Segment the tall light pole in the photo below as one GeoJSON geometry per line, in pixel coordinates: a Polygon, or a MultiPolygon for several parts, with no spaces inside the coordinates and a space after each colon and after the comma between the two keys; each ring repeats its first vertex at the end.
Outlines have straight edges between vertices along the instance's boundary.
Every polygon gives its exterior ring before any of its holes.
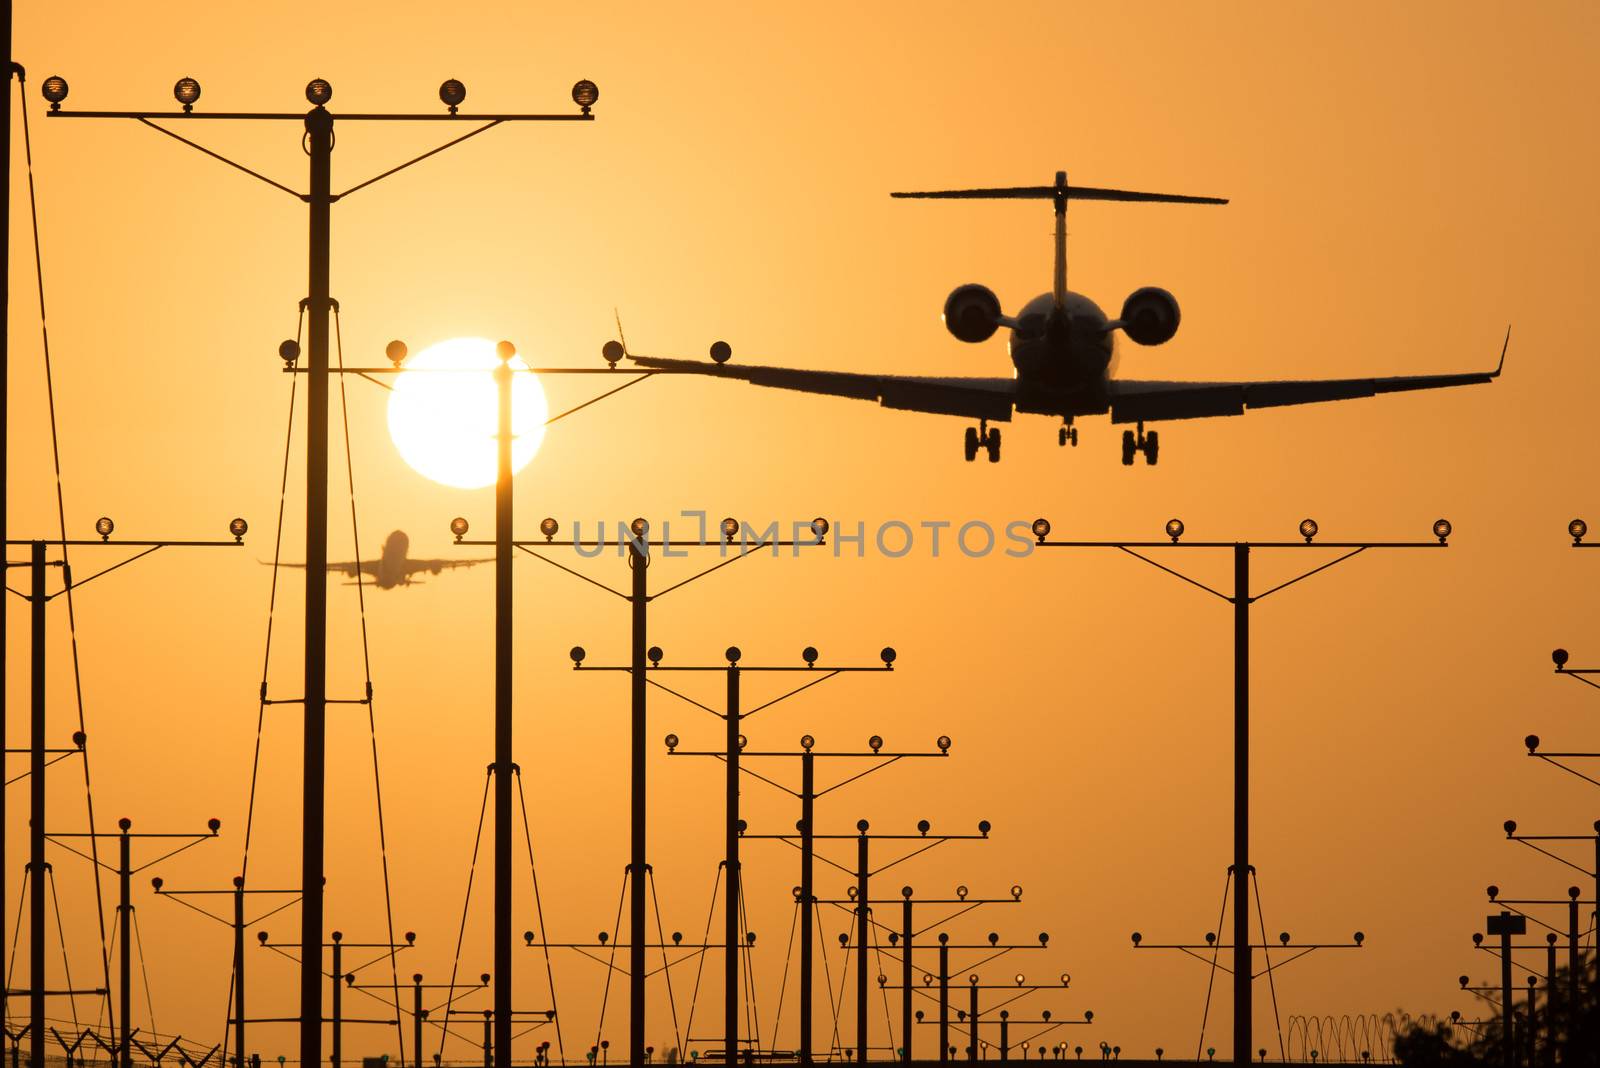
{"type": "Polygon", "coordinates": [[[1040,517],[1032,525],[1037,547],[1115,549],[1232,605],[1234,645],[1234,831],[1233,870],[1235,874],[1233,909],[1233,1062],[1236,1068],[1247,1068],[1251,1061],[1252,1039],[1251,977],[1253,972],[1249,928],[1249,840],[1250,608],[1255,602],[1372,549],[1446,548],[1452,527],[1444,518],[1433,523],[1434,541],[1349,541],[1317,542],[1318,523],[1308,518],[1298,525],[1302,541],[1181,541],[1186,527],[1179,519],[1170,519],[1164,528],[1169,541],[1050,541],[1051,523],[1040,517]],[[1309,549],[1339,550],[1340,556],[1259,593],[1252,592],[1250,568],[1252,550],[1303,551],[1309,549]],[[1168,549],[1228,551],[1232,556],[1234,579],[1232,593],[1224,593],[1153,559],[1145,553],[1168,549]]]}
{"type": "Polygon", "coordinates": [[[131,991],[132,985],[131,952],[133,909],[131,898],[131,876],[153,864],[217,836],[221,822],[214,818],[209,821],[207,833],[133,833],[131,819],[121,818],[116,832],[47,833],[43,837],[65,846],[70,839],[117,838],[119,845],[119,863],[113,867],[77,850],[72,851],[114,872],[119,882],[118,927],[119,987],[116,1017],[120,1022],[117,1064],[122,1068],[132,1068],[131,1033],[131,991]],[[171,840],[182,840],[184,844],[143,865],[134,868],[132,857],[132,838],[171,840]]]}
{"type": "MultiPolygon", "coordinates": [[[[647,690],[651,683],[646,674],[648,606],[651,602],[760,551],[824,545],[829,521],[818,516],[809,523],[810,538],[752,537],[749,528],[731,517],[721,520],[718,541],[695,540],[671,541],[664,526],[663,536],[652,539],[649,521],[640,516],[632,520],[620,540],[631,572],[629,592],[624,593],[544,556],[540,550],[562,547],[597,553],[605,547],[603,536],[594,540],[556,539],[561,525],[549,516],[540,522],[542,541],[513,541],[509,544],[527,554],[626,601],[630,607],[630,658],[627,670],[630,674],[630,861],[628,866],[630,935],[629,980],[630,1063],[637,1066],[645,1063],[646,984],[647,849],[647,690]],[[656,550],[716,549],[725,559],[651,594],[647,576],[656,550]]],[[[618,342],[607,342],[601,354],[613,368],[625,353],[618,342]]],[[[463,540],[468,528],[467,520],[458,517],[450,524],[458,544],[487,544],[463,540]]],[[[575,669],[581,669],[587,652],[580,646],[570,650],[575,669]]]]}
{"type": "MultiPolygon", "coordinates": [[[[6,546],[27,545],[31,551],[27,564],[5,560],[5,568],[28,566],[31,578],[30,590],[24,596],[31,604],[30,741],[29,922],[30,930],[29,981],[30,1055],[35,1068],[45,1065],[45,924],[46,758],[46,604],[51,600],[166,547],[230,547],[242,544],[249,525],[241,517],[230,520],[231,541],[111,540],[116,526],[109,517],[100,517],[94,524],[98,539],[7,539],[6,546]],[[130,557],[75,581],[65,558],[50,562],[47,551],[53,547],[64,551],[69,547],[109,547],[139,550],[130,557]],[[47,590],[47,569],[53,565],[63,569],[62,588],[52,593],[47,590]]],[[[85,742],[80,733],[73,741],[80,751],[85,742]]],[[[0,855],[4,848],[4,834],[0,829],[0,855]]]]}
{"type": "MultiPolygon", "coordinates": [[[[803,665],[741,665],[742,653],[738,647],[729,647],[725,652],[726,666],[661,666],[662,650],[655,646],[647,651],[652,672],[685,672],[722,671],[726,678],[725,712],[715,714],[725,722],[723,749],[682,754],[714,757],[725,762],[725,853],[723,863],[726,877],[724,951],[724,1051],[730,1063],[739,1056],[739,970],[742,944],[739,919],[742,902],[742,871],[739,846],[745,823],[740,817],[740,790],[741,759],[746,740],[741,728],[745,719],[843,673],[892,671],[896,653],[891,647],[880,652],[881,666],[817,666],[818,650],[809,646],[802,651],[803,665]],[[748,711],[741,711],[741,680],[744,673],[808,673],[812,679],[748,711]]],[[[666,735],[668,754],[677,753],[678,735],[666,735]]],[[[708,707],[673,691],[675,696],[703,709],[708,707]]]]}
{"type": "MultiPolygon", "coordinates": [[[[474,127],[443,145],[336,194],[332,190],[332,159],[336,115],[327,109],[333,95],[332,84],[319,77],[306,84],[305,95],[312,108],[306,113],[241,112],[209,113],[194,110],[202,90],[193,78],[179,79],[173,90],[181,111],[62,111],[69,90],[65,80],[56,75],[41,85],[52,117],[134,119],[306,203],[309,212],[307,314],[308,318],[306,576],[303,709],[304,721],[302,868],[302,931],[300,995],[302,1065],[311,1068],[321,1063],[321,962],[324,931],[323,895],[325,814],[327,524],[331,278],[331,211],[333,204],[446,148],[507,122],[590,121],[599,90],[587,79],[574,84],[571,97],[580,111],[563,114],[460,114],[467,90],[456,78],[445,81],[438,92],[446,113],[340,114],[340,122],[447,122],[474,127]],[[232,120],[302,123],[309,162],[309,190],[303,195],[165,127],[162,122],[188,124],[201,120],[232,120]]],[[[510,1009],[509,972],[496,975],[496,1005],[510,1009]]],[[[495,1027],[508,1048],[511,1025],[506,1011],[495,1027]]],[[[496,947],[496,959],[509,964],[509,951],[496,947]]]]}
{"type": "MultiPolygon", "coordinates": [[[[948,735],[939,735],[936,744],[937,752],[884,750],[882,736],[872,735],[865,751],[817,751],[815,737],[808,733],[801,736],[799,751],[744,751],[742,760],[782,757],[800,759],[801,784],[798,790],[787,787],[762,774],[757,779],[801,801],[795,835],[756,835],[747,837],[780,840],[797,848],[800,854],[799,884],[795,890],[799,916],[799,1025],[798,1060],[804,1065],[813,1061],[814,919],[819,902],[814,892],[815,830],[815,803],[823,797],[906,758],[946,758],[953,743],[948,735]],[[816,762],[837,759],[876,761],[872,766],[819,788],[816,781],[816,762]]],[[[886,648],[880,655],[892,664],[894,650],[886,648]]],[[[803,658],[816,652],[810,647],[803,654],[803,658]]]]}

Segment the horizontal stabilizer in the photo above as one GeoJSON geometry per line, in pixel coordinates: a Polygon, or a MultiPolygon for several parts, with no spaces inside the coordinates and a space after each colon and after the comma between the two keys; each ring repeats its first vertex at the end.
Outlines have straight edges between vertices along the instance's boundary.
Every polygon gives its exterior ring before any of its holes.
{"type": "Polygon", "coordinates": [[[897,192],[889,194],[896,198],[952,199],[1076,199],[1109,201],[1208,204],[1227,204],[1226,198],[1157,193],[1068,185],[1064,173],[1058,173],[1056,185],[897,192]]]}

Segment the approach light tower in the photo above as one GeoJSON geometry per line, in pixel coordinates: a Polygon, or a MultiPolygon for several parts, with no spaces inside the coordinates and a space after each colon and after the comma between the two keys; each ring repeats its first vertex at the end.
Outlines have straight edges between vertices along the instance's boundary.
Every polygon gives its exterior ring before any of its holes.
{"type": "MultiPolygon", "coordinates": [[[[308,1068],[323,1063],[321,1035],[325,790],[327,537],[330,331],[331,211],[333,204],[425,159],[507,122],[591,122],[599,92],[594,82],[582,79],[572,86],[571,98],[578,110],[563,114],[460,113],[467,92],[463,82],[451,78],[440,85],[437,96],[446,110],[432,113],[334,113],[328,109],[334,89],[326,79],[316,78],[307,83],[304,96],[311,106],[307,112],[204,112],[195,110],[203,91],[194,77],[179,78],[172,89],[179,111],[68,111],[61,108],[69,93],[68,82],[52,75],[40,85],[51,118],[133,119],[306,204],[309,210],[309,278],[305,310],[308,317],[306,574],[304,669],[304,744],[300,1014],[301,1026],[300,1063],[308,1068]],[[344,122],[441,122],[471,127],[445,143],[335,194],[332,188],[332,155],[336,120],[344,122]],[[190,125],[205,120],[265,121],[303,124],[303,145],[309,158],[309,189],[305,194],[240,164],[163,124],[190,125]]],[[[508,1064],[511,1038],[511,930],[496,930],[494,957],[495,1044],[508,1064]]],[[[510,810],[497,801],[497,812],[510,810]]]]}
{"type": "Polygon", "coordinates": [[[1038,548],[1115,549],[1230,605],[1233,622],[1233,885],[1233,969],[1233,1062],[1236,1068],[1250,1068],[1252,1047],[1252,980],[1254,972],[1250,934],[1249,779],[1250,727],[1250,619],[1255,603],[1371,550],[1425,550],[1446,548],[1453,529],[1449,520],[1440,517],[1431,525],[1432,540],[1406,541],[1317,541],[1320,525],[1311,517],[1298,523],[1299,541],[1184,541],[1185,525],[1179,518],[1170,518],[1163,529],[1167,540],[1050,540],[1052,525],[1042,516],[1031,524],[1038,548]],[[1251,556],[1268,550],[1292,554],[1321,550],[1337,551],[1337,556],[1257,593],[1251,586],[1251,556]],[[1167,550],[1226,552],[1233,559],[1233,589],[1221,591],[1151,557],[1167,550]]]}

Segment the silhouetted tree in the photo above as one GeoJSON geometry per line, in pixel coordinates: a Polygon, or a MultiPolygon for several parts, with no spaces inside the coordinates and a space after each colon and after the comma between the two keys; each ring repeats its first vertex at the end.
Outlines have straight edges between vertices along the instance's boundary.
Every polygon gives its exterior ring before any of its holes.
{"type": "MultiPolygon", "coordinates": [[[[1515,1063],[1526,1068],[1600,1068],[1600,974],[1593,954],[1579,962],[1579,994],[1574,1001],[1568,969],[1560,967],[1550,983],[1536,988],[1532,1060],[1531,1066],[1526,1002],[1517,1002],[1515,1030],[1515,1063]]],[[[1393,1057],[1402,1064],[1420,1066],[1497,1066],[1505,1064],[1502,1022],[1497,1008],[1490,1019],[1478,1030],[1440,1020],[1415,1021],[1397,1033],[1392,1044],[1393,1057]]]]}

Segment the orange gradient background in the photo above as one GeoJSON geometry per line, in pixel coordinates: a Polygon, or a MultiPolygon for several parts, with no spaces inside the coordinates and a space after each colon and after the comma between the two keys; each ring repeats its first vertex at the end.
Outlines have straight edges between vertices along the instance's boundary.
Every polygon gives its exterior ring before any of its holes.
{"type": "MultiPolygon", "coordinates": [[[[16,14],[15,57],[26,66],[68,531],[84,538],[102,513],[127,537],[219,537],[236,513],[252,522],[244,550],[164,551],[81,591],[77,627],[98,819],[163,832],[223,821],[221,838],[144,874],[135,901],[154,1004],[136,995],[136,1026],[220,1042],[231,951],[227,929],[149,894],[147,879],[223,888],[241,864],[289,387],[276,355],[306,289],[305,206],[131,122],[44,119],[37,83],[62,73],[74,108],[168,108],[175,78],[199,78],[202,110],[299,110],[311,76],[334,84],[334,111],[434,110],[440,80],[462,78],[471,110],[564,110],[578,77],[601,86],[594,124],[505,126],[335,205],[333,278],[347,362],[379,364],[387,341],[504,336],[534,364],[596,364],[618,308],[635,352],[697,356],[719,338],[746,362],[933,375],[1008,373],[1003,341],[963,347],[937,317],[954,284],[988,283],[1010,311],[1049,285],[1051,216],[1043,204],[893,203],[889,190],[1044,183],[1060,168],[1081,183],[1232,197],[1226,208],[1075,204],[1070,215],[1070,283],[1112,310],[1138,285],[1165,285],[1184,305],[1183,329],[1168,347],[1124,353],[1123,375],[1230,379],[1446,372],[1492,368],[1508,321],[1515,325],[1505,376],[1494,385],[1162,426],[1161,465],[1123,469],[1111,425],[1086,420],[1077,450],[1058,450],[1049,419],[1009,423],[1002,464],[961,462],[962,421],[715,382],[655,380],[555,426],[516,484],[519,537],[540,519],[669,519],[688,508],[764,522],[827,516],[836,524],[1050,518],[1059,537],[1152,537],[1174,515],[1199,539],[1284,538],[1309,514],[1329,538],[1421,539],[1440,514],[1457,528],[1448,552],[1371,554],[1262,603],[1254,613],[1254,845],[1269,930],[1313,941],[1367,934],[1364,951],[1318,953],[1276,977],[1280,1015],[1476,1011],[1454,979],[1493,971],[1471,948],[1491,881],[1522,897],[1562,896],[1572,873],[1504,841],[1502,819],[1548,833],[1586,830],[1596,813],[1592,788],[1526,758],[1522,735],[1595,749],[1595,695],[1549,674],[1552,646],[1600,664],[1593,626],[1600,557],[1567,549],[1566,520],[1595,512],[1596,100],[1600,10],[1585,3],[675,5],[25,5],[16,14]]],[[[984,978],[1074,976],[1070,993],[1038,996],[1057,1016],[1097,1015],[1067,1041],[1189,1056],[1199,1031],[1207,969],[1178,955],[1132,952],[1128,937],[1193,942],[1216,923],[1231,835],[1231,628],[1224,605],[1110,552],[970,559],[920,538],[912,554],[751,559],[659,601],[650,628],[672,663],[714,663],[731,643],[752,663],[793,663],[810,643],[830,662],[871,663],[885,643],[901,651],[892,676],[839,679],[750,721],[751,744],[921,747],[952,734],[951,758],[885,771],[819,806],[829,829],[995,826],[990,843],[949,845],[883,876],[878,889],[1026,895],[956,930],[1051,943],[984,978]]],[[[483,566],[366,597],[396,930],[419,932],[399,971],[448,976],[491,742],[492,569],[483,566]]],[[[623,663],[627,612],[619,601],[523,557],[516,573],[516,728],[550,936],[581,941],[612,925],[626,857],[626,686],[621,676],[574,676],[565,650],[623,663]]],[[[652,695],[651,850],[666,927],[700,937],[719,852],[720,764],[664,757],[661,734],[715,746],[719,724],[693,706],[652,695]]],[[[19,114],[13,111],[8,537],[57,534],[19,114]]],[[[388,441],[382,390],[347,383],[363,557],[404,528],[417,556],[451,556],[450,517],[491,530],[493,491],[453,491],[411,472],[388,441]]],[[[355,941],[384,938],[371,745],[364,709],[330,708],[327,924],[355,941]]],[[[291,704],[267,712],[250,862],[252,886],[291,886],[298,877],[300,714],[291,704]]],[[[774,1025],[797,868],[791,850],[752,841],[745,857],[763,1035],[774,1025]]],[[[628,1041],[620,975],[599,1029],[604,970],[569,953],[555,960],[567,1053],[628,1041]]],[[[295,124],[189,124],[182,131],[297,189],[307,168],[295,124]]],[[[344,124],[337,129],[334,188],[342,190],[445,139],[441,127],[344,124]]],[[[74,982],[98,986],[98,940],[87,864],[53,850],[74,982]]],[[[363,679],[356,589],[331,586],[329,696],[358,697],[363,679]]],[[[301,583],[293,574],[280,584],[268,682],[275,697],[300,694],[301,583]]],[[[53,601],[49,622],[51,744],[76,729],[65,605],[53,601]]],[[[8,747],[27,745],[27,609],[8,597],[8,747]]],[[[294,966],[251,947],[251,1014],[292,1013],[294,966]]],[[[73,761],[50,771],[51,829],[84,830],[82,776],[73,761]]],[[[353,556],[336,394],[329,557],[353,556]]],[[[10,787],[5,912],[11,924],[25,855],[25,785],[10,787]]],[[[283,558],[303,560],[303,423],[295,423],[283,558]]],[[[487,878],[478,879],[459,967],[466,977],[489,968],[487,878]]],[[[752,832],[792,827],[795,804],[753,780],[743,792],[752,832]]],[[[543,958],[517,949],[517,1008],[546,1006],[543,958]]],[[[346,1056],[398,1050],[390,1028],[349,1027],[346,1056]]],[[[296,1053],[293,1027],[257,1026],[249,1043],[268,1058],[296,1053]]],[[[693,1031],[714,1035],[721,978],[712,958],[693,1031]]],[[[580,402],[605,381],[548,380],[553,411],[580,402]]],[[[665,988],[653,986],[648,1042],[673,1042],[665,988]]],[[[1258,557],[1263,588],[1321,555],[1258,557]]],[[[1270,999],[1258,983],[1256,1042],[1278,1054],[1270,999]]],[[[1226,553],[1176,560],[1217,584],[1229,580],[1226,553]]],[[[1224,982],[1203,1044],[1230,1049],[1224,982]]],[[[526,867],[519,868],[517,930],[535,926],[526,867]]],[[[794,1047],[793,971],[774,1044],[794,1047]]],[[[611,556],[581,566],[615,586],[626,570],[611,556]]],[[[265,924],[276,942],[297,939],[293,909],[265,924]]],[[[79,574],[119,556],[75,551],[79,574]]],[[[660,560],[659,586],[697,564],[660,560]]],[[[476,1060],[470,1037],[445,1059],[476,1060]]]]}

